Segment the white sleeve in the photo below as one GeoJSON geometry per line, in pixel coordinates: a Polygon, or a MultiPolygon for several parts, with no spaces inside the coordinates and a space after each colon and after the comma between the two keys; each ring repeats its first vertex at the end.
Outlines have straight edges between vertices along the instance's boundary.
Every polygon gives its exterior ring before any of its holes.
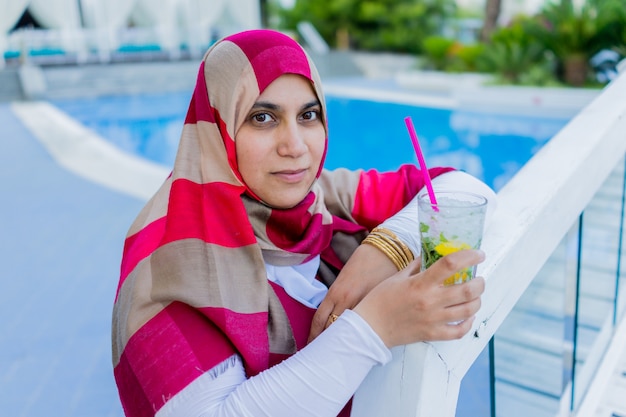
{"type": "Polygon", "coordinates": [[[285,417],[300,416],[323,417],[335,417],[349,400],[372,367],[390,362],[391,353],[379,337],[359,315],[348,309],[336,321],[309,345],[281,363],[247,380],[240,357],[235,356],[202,375],[166,403],[157,413],[156,417],[224,417],[228,416],[255,417],[262,416],[285,417]]]}
{"type": "MultiPolygon", "coordinates": [[[[497,206],[497,198],[496,194],[488,185],[471,175],[461,171],[451,171],[435,177],[432,181],[433,188],[435,193],[445,191],[461,190],[482,195],[488,200],[487,212],[486,216],[485,225],[489,224],[490,219],[497,206]]],[[[385,221],[380,226],[388,229],[394,232],[402,242],[404,242],[412,251],[415,256],[420,253],[420,247],[419,224],[417,210],[417,196],[396,214],[385,221]]]]}

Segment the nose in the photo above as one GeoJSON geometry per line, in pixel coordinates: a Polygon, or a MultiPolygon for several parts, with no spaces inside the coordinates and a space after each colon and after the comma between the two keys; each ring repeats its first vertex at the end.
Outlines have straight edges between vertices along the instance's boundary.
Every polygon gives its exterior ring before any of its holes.
{"type": "Polygon", "coordinates": [[[292,122],[290,123],[285,123],[279,131],[277,151],[279,155],[289,157],[298,157],[303,155],[309,150],[306,141],[306,132],[304,132],[304,127],[300,126],[297,122],[292,122]]]}

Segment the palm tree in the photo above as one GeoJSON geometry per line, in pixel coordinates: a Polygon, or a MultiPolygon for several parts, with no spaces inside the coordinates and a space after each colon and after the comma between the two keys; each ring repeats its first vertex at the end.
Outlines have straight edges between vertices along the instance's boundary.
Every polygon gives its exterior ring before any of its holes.
{"type": "Polygon", "coordinates": [[[269,25],[269,20],[268,16],[269,12],[268,10],[269,6],[267,0],[260,0],[259,2],[260,6],[261,22],[262,27],[268,27],[269,25]]]}
{"type": "Polygon", "coordinates": [[[542,9],[540,13],[531,19],[525,29],[526,33],[531,37],[539,41],[556,58],[558,69],[558,76],[569,85],[576,86],[583,86],[591,74],[589,62],[590,58],[602,49],[616,49],[620,42],[620,33],[626,25],[626,15],[623,0],[586,0],[581,4],[574,4],[572,0],[550,0],[542,9]]]}
{"type": "Polygon", "coordinates": [[[485,17],[483,25],[481,32],[480,37],[483,42],[488,42],[490,38],[492,33],[496,28],[501,9],[501,0],[487,0],[485,7],[485,17]]]}

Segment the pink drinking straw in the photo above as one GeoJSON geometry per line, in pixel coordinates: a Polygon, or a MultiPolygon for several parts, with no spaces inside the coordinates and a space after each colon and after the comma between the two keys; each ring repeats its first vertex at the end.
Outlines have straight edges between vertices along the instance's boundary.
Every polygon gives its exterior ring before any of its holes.
{"type": "Polygon", "coordinates": [[[437,203],[432,185],[431,179],[427,168],[423,154],[420,147],[418,139],[411,117],[408,116],[404,119],[416,153],[423,177],[432,206],[435,211],[438,211],[437,203]]]}

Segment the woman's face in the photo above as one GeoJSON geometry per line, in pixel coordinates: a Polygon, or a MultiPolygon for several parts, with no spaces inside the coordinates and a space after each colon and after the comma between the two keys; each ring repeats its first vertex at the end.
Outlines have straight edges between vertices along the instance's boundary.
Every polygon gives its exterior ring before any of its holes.
{"type": "Polygon", "coordinates": [[[302,76],[291,74],[285,74],[273,81],[258,98],[236,134],[235,143],[239,171],[246,184],[264,203],[276,208],[290,208],[302,201],[309,191],[316,178],[324,153],[326,144],[326,133],[322,116],[321,105],[309,81],[302,76]]]}

